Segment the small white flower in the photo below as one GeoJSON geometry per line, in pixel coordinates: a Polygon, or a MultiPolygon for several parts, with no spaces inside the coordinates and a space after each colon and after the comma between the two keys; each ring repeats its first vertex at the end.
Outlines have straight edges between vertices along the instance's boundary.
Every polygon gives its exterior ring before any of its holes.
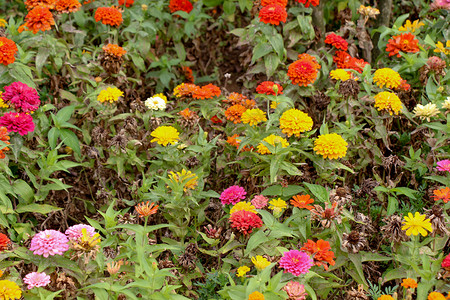
{"type": "Polygon", "coordinates": [[[145,102],[145,104],[148,109],[155,110],[164,110],[166,107],[166,103],[164,99],[160,97],[156,96],[152,96],[154,97],[148,98],[145,102]]]}
{"type": "Polygon", "coordinates": [[[444,102],[442,108],[449,110],[450,110],[450,95],[444,102]]]}
{"type": "Polygon", "coordinates": [[[414,108],[413,112],[414,112],[416,117],[418,117],[422,120],[426,119],[429,123],[431,117],[437,116],[440,112],[435,104],[431,103],[429,103],[424,106],[420,104],[419,104],[414,108]]]}

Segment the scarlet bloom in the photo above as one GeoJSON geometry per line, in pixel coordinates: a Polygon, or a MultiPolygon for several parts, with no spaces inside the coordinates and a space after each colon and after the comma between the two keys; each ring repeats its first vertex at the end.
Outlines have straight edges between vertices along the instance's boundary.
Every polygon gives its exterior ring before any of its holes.
{"type": "Polygon", "coordinates": [[[117,26],[121,25],[123,21],[122,14],[120,10],[113,6],[111,7],[101,7],[97,8],[96,12],[94,17],[96,22],[102,21],[101,22],[106,25],[117,26]]]}
{"type": "Polygon", "coordinates": [[[314,207],[310,205],[308,205],[314,203],[314,200],[310,198],[310,195],[297,195],[292,197],[294,198],[290,200],[290,203],[294,206],[298,208],[304,208],[309,210],[314,209],[314,207]]]}
{"type": "Polygon", "coordinates": [[[135,208],[140,217],[146,217],[156,213],[158,209],[159,205],[154,206],[155,203],[153,201],[150,205],[148,200],[147,202],[143,202],[135,206],[135,208]]]}
{"type": "Polygon", "coordinates": [[[26,30],[31,31],[35,34],[39,31],[44,31],[51,30],[51,26],[56,24],[52,14],[48,8],[43,6],[33,8],[31,11],[29,11],[25,19],[26,23],[23,25],[22,30],[26,30]]]}
{"type": "Polygon", "coordinates": [[[0,37],[0,64],[8,65],[14,62],[15,60],[15,54],[16,54],[18,50],[16,44],[11,40],[5,37],[0,37]]]}
{"type": "Polygon", "coordinates": [[[340,50],[347,51],[348,47],[348,42],[340,36],[335,34],[336,33],[332,33],[326,36],[325,43],[333,46],[340,50]]]}
{"type": "Polygon", "coordinates": [[[309,7],[310,5],[317,6],[319,5],[320,0],[296,0],[297,2],[302,3],[306,6],[304,7],[309,7]]]}
{"type": "Polygon", "coordinates": [[[435,201],[443,200],[444,203],[446,203],[450,201],[450,188],[448,187],[437,190],[434,190],[433,193],[434,194],[433,197],[435,201]]]}
{"type": "Polygon", "coordinates": [[[285,7],[278,4],[272,4],[270,5],[264,6],[260,11],[259,13],[260,21],[267,24],[279,25],[280,22],[286,22],[287,16],[286,8],[285,7]]]}
{"type": "Polygon", "coordinates": [[[81,6],[81,3],[77,0],[58,0],[56,3],[55,8],[58,12],[63,13],[69,13],[78,11],[81,6]]]}
{"type": "Polygon", "coordinates": [[[231,121],[236,124],[239,123],[241,123],[241,117],[242,115],[247,109],[243,106],[239,104],[237,104],[230,107],[225,111],[225,115],[227,119],[227,120],[231,121]]]}
{"type": "MultiPolygon", "coordinates": [[[[10,137],[8,135],[7,129],[4,127],[0,127],[0,141],[2,141],[4,143],[9,145],[10,144],[9,139],[10,141],[10,137]]],[[[3,150],[0,146],[0,159],[4,159],[5,157],[5,155],[3,151],[8,151],[9,149],[8,147],[4,147],[3,150]]]]}
{"type": "Polygon", "coordinates": [[[215,124],[222,124],[223,122],[219,117],[218,119],[217,115],[213,115],[215,116],[212,116],[210,120],[215,124]]]}
{"type": "Polygon", "coordinates": [[[173,13],[177,11],[186,11],[184,12],[189,13],[192,11],[193,7],[192,3],[188,0],[170,0],[169,7],[169,8],[172,14],[173,13]]]}
{"type": "Polygon", "coordinates": [[[336,51],[336,53],[334,57],[333,56],[333,61],[337,64],[337,68],[342,69],[351,69],[355,70],[360,73],[362,72],[364,68],[368,63],[366,62],[362,59],[358,59],[351,56],[346,52],[342,51],[336,51]]]}
{"type": "Polygon", "coordinates": [[[311,241],[313,240],[308,240],[301,249],[303,251],[312,256],[314,260],[314,264],[318,266],[323,266],[325,270],[328,270],[328,266],[327,263],[331,265],[335,265],[335,261],[333,259],[335,258],[334,253],[330,250],[331,248],[329,242],[323,240],[319,240],[316,242],[311,241]]]}
{"type": "Polygon", "coordinates": [[[132,6],[134,4],[134,0],[119,0],[119,5],[124,5],[124,3],[127,8],[132,6]]]}
{"type": "Polygon", "coordinates": [[[255,213],[244,210],[240,210],[233,213],[230,218],[231,227],[235,228],[245,235],[251,233],[253,228],[260,228],[263,224],[263,223],[260,217],[256,214],[255,213]]]}
{"type": "Polygon", "coordinates": [[[256,89],[256,92],[260,94],[272,95],[276,95],[275,90],[276,88],[277,90],[277,94],[279,95],[283,94],[283,90],[282,86],[271,81],[264,81],[259,84],[256,89]]]}
{"type": "Polygon", "coordinates": [[[281,6],[286,7],[288,0],[261,0],[261,6],[265,6],[275,4],[277,4],[281,6]]]}
{"type": "Polygon", "coordinates": [[[209,84],[202,87],[197,87],[199,88],[194,89],[193,98],[198,99],[211,99],[216,96],[217,97],[221,96],[221,92],[220,88],[212,84],[209,84]]]}
{"type": "Polygon", "coordinates": [[[10,242],[10,240],[5,234],[1,233],[0,234],[0,251],[6,250],[7,249],[10,242]]]}
{"type": "Polygon", "coordinates": [[[392,56],[397,55],[397,57],[401,57],[400,52],[399,54],[400,51],[410,53],[415,53],[419,51],[418,42],[418,41],[413,34],[409,33],[405,33],[400,35],[394,36],[389,40],[385,51],[389,52],[389,56],[392,56]]]}
{"type": "Polygon", "coordinates": [[[306,86],[314,82],[317,77],[318,71],[321,67],[316,61],[315,57],[305,53],[298,55],[299,59],[290,65],[288,69],[288,75],[291,80],[293,84],[297,84],[300,86],[306,86]]]}

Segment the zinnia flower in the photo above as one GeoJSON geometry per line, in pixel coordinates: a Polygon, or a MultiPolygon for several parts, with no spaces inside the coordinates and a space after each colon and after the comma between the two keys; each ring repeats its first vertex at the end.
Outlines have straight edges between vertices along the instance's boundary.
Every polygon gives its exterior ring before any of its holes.
{"type": "Polygon", "coordinates": [[[169,172],[169,180],[173,183],[179,183],[183,185],[183,189],[185,192],[189,189],[190,189],[194,190],[195,188],[198,184],[198,177],[194,172],[193,174],[190,170],[188,171],[184,169],[183,168],[181,172],[172,172],[174,171],[169,172]]]}
{"type": "Polygon", "coordinates": [[[0,64],[4,64],[6,66],[12,63],[14,63],[15,59],[15,54],[17,53],[18,49],[15,43],[11,40],[5,37],[0,37],[0,64]]]}
{"type": "Polygon", "coordinates": [[[447,171],[450,172],[450,160],[446,159],[447,160],[442,160],[438,162],[437,163],[437,170],[439,171],[443,171],[443,172],[447,171]]]}
{"type": "Polygon", "coordinates": [[[52,14],[48,8],[43,6],[38,6],[29,11],[25,19],[26,23],[23,26],[19,31],[20,32],[24,30],[32,31],[34,35],[39,31],[44,31],[51,30],[51,26],[56,24],[52,14]]]}
{"type": "Polygon", "coordinates": [[[261,6],[265,6],[273,4],[277,4],[285,7],[287,4],[288,0],[261,0],[261,6]]]}
{"type": "Polygon", "coordinates": [[[97,8],[96,12],[94,17],[96,22],[97,22],[101,21],[103,24],[112,26],[116,26],[116,27],[122,24],[123,20],[121,11],[117,8],[113,6],[111,7],[101,7],[97,8]]]}
{"type": "Polygon", "coordinates": [[[416,237],[419,233],[423,236],[427,236],[428,234],[427,230],[432,233],[432,227],[431,223],[429,219],[426,219],[426,216],[424,215],[419,214],[419,212],[416,212],[414,216],[410,213],[409,212],[407,217],[406,215],[404,218],[402,230],[406,230],[406,235],[410,236],[412,234],[416,237]]]}
{"type": "MultiPolygon", "coordinates": [[[[283,138],[279,136],[272,134],[262,140],[275,147],[280,146],[282,147],[280,148],[285,148],[289,146],[289,144],[286,139],[283,138]]],[[[262,143],[260,143],[257,147],[257,152],[261,154],[272,154],[272,152],[262,143]]]]}
{"type": "Polygon", "coordinates": [[[321,239],[316,242],[308,239],[301,249],[301,250],[306,252],[308,255],[313,256],[314,264],[318,266],[323,266],[325,270],[328,270],[328,264],[335,265],[335,261],[333,260],[335,257],[333,251],[331,251],[331,247],[328,241],[325,241],[321,239]]]}
{"type": "Polygon", "coordinates": [[[300,86],[306,86],[314,82],[317,78],[318,70],[322,67],[317,63],[316,58],[308,54],[304,53],[299,55],[299,59],[290,65],[288,69],[288,75],[291,80],[293,84],[296,84],[300,86]]]}
{"type": "Polygon", "coordinates": [[[268,208],[272,210],[273,210],[274,215],[275,217],[279,217],[287,207],[287,205],[286,201],[285,201],[280,198],[276,199],[272,199],[269,203],[270,204],[268,208]]]}
{"type": "Polygon", "coordinates": [[[242,201],[237,203],[231,208],[230,213],[231,214],[232,214],[237,211],[244,210],[255,213],[257,213],[255,206],[250,203],[245,201],[242,201]]]}
{"type": "Polygon", "coordinates": [[[148,98],[144,103],[147,108],[151,110],[162,110],[166,109],[166,99],[167,99],[164,95],[160,94],[157,94],[152,97],[148,98]]]}
{"type": "Polygon", "coordinates": [[[54,230],[46,230],[38,233],[32,238],[30,248],[34,255],[43,255],[46,259],[50,255],[52,256],[57,254],[62,256],[66,250],[67,251],[69,247],[67,237],[62,233],[58,231],[54,230]]]}
{"type": "Polygon", "coordinates": [[[0,234],[0,251],[3,251],[7,249],[9,244],[10,244],[10,240],[5,234],[1,233],[0,234]]]}
{"type": "Polygon", "coordinates": [[[251,202],[255,207],[256,209],[260,209],[264,208],[267,204],[269,200],[269,199],[262,195],[256,195],[251,201],[251,202]]]}
{"type": "Polygon", "coordinates": [[[159,205],[153,205],[156,203],[152,202],[151,205],[149,201],[146,202],[142,202],[135,206],[135,209],[138,214],[141,218],[149,216],[153,214],[156,214],[158,209],[159,205]]]}
{"type": "Polygon", "coordinates": [[[373,80],[376,83],[378,87],[382,88],[386,85],[387,88],[398,88],[401,83],[402,79],[399,74],[399,73],[389,68],[383,68],[375,71],[374,75],[373,80]]]}
{"type": "MultiPolygon", "coordinates": [[[[445,48],[444,45],[442,42],[438,41],[435,46],[436,46],[436,50],[435,48],[434,52],[439,53],[444,53],[445,55],[449,55],[450,53],[450,40],[447,40],[446,43],[445,48]]],[[[450,7],[450,4],[449,5],[450,7]]]]}
{"type": "MultiPolygon", "coordinates": [[[[10,144],[9,139],[10,141],[10,137],[8,136],[8,132],[6,128],[4,127],[0,127],[0,141],[8,145],[10,144]]],[[[4,159],[5,157],[4,151],[8,151],[10,149],[7,147],[1,148],[0,146],[0,159],[4,159]]],[[[0,249],[1,251],[1,247],[0,245],[0,249]]]]}
{"type": "Polygon", "coordinates": [[[196,99],[211,99],[214,97],[218,97],[222,94],[220,88],[212,84],[209,84],[204,86],[195,88],[193,91],[192,97],[196,99]]]}
{"type": "Polygon", "coordinates": [[[413,111],[415,115],[415,117],[419,117],[421,120],[425,120],[425,119],[429,122],[431,118],[437,116],[440,112],[436,105],[437,104],[429,103],[425,105],[417,104],[413,111]]]}
{"type": "Polygon", "coordinates": [[[134,0],[119,0],[119,5],[124,5],[124,3],[127,8],[132,6],[134,4],[134,0]]]}
{"type": "Polygon", "coordinates": [[[49,9],[53,9],[55,5],[55,1],[57,0],[26,0],[25,3],[26,7],[27,5],[27,10],[31,10],[36,7],[45,7],[49,9]]]}
{"type": "Polygon", "coordinates": [[[299,137],[300,133],[311,130],[313,125],[313,121],[312,118],[308,116],[308,114],[294,108],[288,110],[283,113],[279,120],[281,131],[289,137],[293,135],[299,137]]]}
{"type": "Polygon", "coordinates": [[[314,6],[318,6],[320,2],[320,0],[296,0],[296,1],[305,5],[305,7],[309,7],[310,5],[314,6]]]}
{"type": "Polygon", "coordinates": [[[299,276],[302,274],[308,273],[310,268],[313,266],[313,260],[305,253],[301,251],[297,250],[289,250],[291,251],[284,252],[283,256],[279,262],[281,268],[285,269],[284,272],[285,273],[289,272],[295,276],[299,276]]]}
{"type": "Polygon", "coordinates": [[[102,90],[97,97],[97,100],[101,102],[101,103],[105,102],[109,102],[112,103],[118,101],[119,97],[123,96],[123,92],[118,89],[119,88],[113,87],[109,87],[105,90],[102,90]]]}
{"type": "Polygon", "coordinates": [[[267,24],[279,25],[281,21],[282,22],[286,22],[287,16],[286,8],[284,6],[277,4],[273,4],[262,7],[259,13],[260,21],[267,24]]]}
{"type": "Polygon", "coordinates": [[[37,110],[40,104],[40,99],[38,94],[36,90],[21,82],[15,82],[10,85],[4,87],[5,91],[2,96],[4,101],[8,104],[12,106],[17,112],[29,112],[37,110]]]}
{"type": "Polygon", "coordinates": [[[449,187],[445,187],[447,188],[438,189],[433,191],[433,197],[435,201],[443,200],[444,203],[446,203],[450,201],[450,189],[449,187]]]}
{"type": "Polygon", "coordinates": [[[237,185],[233,185],[223,191],[220,196],[220,199],[223,205],[229,204],[233,204],[234,205],[240,201],[244,199],[247,193],[244,188],[237,185]]]}
{"type": "Polygon", "coordinates": [[[244,124],[249,124],[250,126],[254,126],[260,123],[260,122],[264,122],[267,121],[266,115],[262,110],[258,109],[248,109],[242,114],[241,119],[244,124]]]}
{"type": "Polygon", "coordinates": [[[314,209],[314,207],[310,205],[308,205],[314,203],[314,200],[310,198],[310,195],[297,195],[292,197],[294,198],[290,200],[290,203],[294,206],[298,208],[304,208],[309,210],[314,209]]]}
{"type": "Polygon", "coordinates": [[[330,77],[334,79],[335,80],[339,80],[344,81],[348,80],[352,77],[351,74],[343,69],[335,69],[337,70],[332,70],[330,73],[330,77]]]}
{"type": "Polygon", "coordinates": [[[340,36],[335,34],[336,33],[331,33],[327,35],[325,40],[324,42],[333,46],[338,49],[345,51],[347,51],[348,46],[348,42],[340,36]]]}
{"type": "Polygon", "coordinates": [[[7,280],[0,280],[0,299],[8,300],[19,299],[21,298],[22,292],[19,286],[14,282],[7,280]]]}
{"type": "Polygon", "coordinates": [[[450,110],[450,97],[446,97],[448,98],[444,101],[442,108],[447,109],[445,110],[450,110]]]}
{"type": "Polygon", "coordinates": [[[32,116],[25,113],[7,112],[0,118],[0,126],[6,127],[9,132],[16,132],[23,136],[29,133],[34,131],[35,127],[32,116]]]}
{"type": "Polygon", "coordinates": [[[250,271],[250,268],[247,266],[242,266],[238,268],[236,274],[237,277],[242,277],[246,275],[246,273],[250,271]]]}
{"type": "Polygon", "coordinates": [[[265,81],[263,82],[262,82],[257,86],[256,91],[258,94],[275,95],[279,95],[283,94],[283,90],[282,86],[271,81],[265,81]],[[276,93],[275,94],[275,89],[278,92],[276,93]]]}
{"type": "Polygon", "coordinates": [[[179,139],[179,133],[175,127],[171,126],[160,126],[154,130],[151,134],[152,137],[155,137],[150,141],[152,142],[156,142],[161,145],[166,146],[170,143],[175,144],[179,139]]]}
{"type": "Polygon", "coordinates": [[[35,272],[33,272],[28,274],[23,278],[24,283],[28,284],[28,289],[31,289],[35,287],[43,287],[49,284],[50,282],[50,276],[43,272],[41,273],[35,272]]]}
{"type": "Polygon", "coordinates": [[[418,42],[418,41],[413,34],[409,33],[406,33],[395,36],[393,36],[388,42],[386,49],[387,52],[389,52],[389,56],[397,55],[397,57],[401,57],[400,52],[399,54],[400,51],[410,53],[415,53],[419,51],[418,42]]]}
{"type": "Polygon", "coordinates": [[[83,224],[78,224],[76,225],[70,226],[65,232],[66,236],[68,237],[69,241],[72,241],[80,239],[82,236],[82,229],[84,229],[88,232],[90,236],[94,236],[96,232],[95,233],[95,228],[89,225],[83,224]]]}
{"type": "Polygon", "coordinates": [[[336,51],[335,55],[332,60],[336,63],[337,67],[337,68],[344,69],[351,69],[355,70],[360,73],[362,72],[364,68],[368,63],[366,62],[362,59],[358,59],[351,56],[346,52],[342,51],[336,51]]]}
{"type": "Polygon", "coordinates": [[[56,10],[61,13],[70,13],[78,11],[81,6],[81,3],[77,0],[57,0],[55,7],[55,11],[56,10]]]}
{"type": "Polygon", "coordinates": [[[401,101],[397,95],[391,92],[381,92],[374,96],[375,100],[375,104],[374,107],[378,109],[378,111],[386,110],[390,115],[394,114],[397,115],[402,108],[402,104],[401,101]]]}
{"type": "Polygon", "coordinates": [[[198,87],[194,84],[187,83],[183,83],[174,88],[173,94],[174,94],[176,98],[187,97],[193,96],[192,95],[198,87]]]}
{"type": "Polygon", "coordinates": [[[289,281],[283,288],[283,290],[287,293],[289,298],[288,300],[305,300],[307,295],[304,285],[299,283],[300,282],[293,281],[289,281]]]}
{"type": "Polygon", "coordinates": [[[405,287],[406,288],[417,288],[418,284],[417,283],[414,279],[408,278],[404,279],[403,280],[401,286],[405,287]]]}
{"type": "Polygon", "coordinates": [[[251,260],[255,266],[256,269],[260,271],[264,270],[266,267],[270,265],[270,262],[264,257],[260,255],[255,256],[257,257],[252,257],[251,260]]]}
{"type": "Polygon", "coordinates": [[[388,295],[382,295],[376,300],[394,300],[394,298],[392,296],[388,295]]]}
{"type": "Polygon", "coordinates": [[[444,258],[444,259],[441,264],[441,267],[447,270],[450,269],[450,254],[448,255],[444,258]]]}
{"type": "Polygon", "coordinates": [[[420,27],[426,25],[422,22],[419,22],[419,20],[415,20],[412,24],[410,20],[406,20],[406,21],[405,25],[401,26],[399,29],[399,31],[408,31],[412,33],[413,33],[420,28],[420,27]]]}
{"type": "Polygon", "coordinates": [[[254,292],[250,294],[248,300],[263,300],[265,299],[263,294],[257,291],[254,291],[254,292]]]}
{"type": "Polygon", "coordinates": [[[225,112],[225,115],[227,119],[227,120],[231,121],[236,124],[239,123],[241,123],[241,118],[242,114],[248,109],[243,106],[239,104],[238,104],[230,106],[225,112]]]}
{"type": "Polygon", "coordinates": [[[230,219],[231,227],[235,228],[245,235],[251,233],[253,228],[260,228],[263,224],[263,223],[260,217],[256,214],[255,213],[243,210],[240,210],[231,214],[230,219]]]}
{"type": "Polygon", "coordinates": [[[379,10],[370,6],[366,6],[360,5],[359,10],[358,8],[358,13],[359,13],[364,16],[368,17],[373,18],[375,19],[378,14],[380,13],[379,10]]]}
{"type": "Polygon", "coordinates": [[[169,8],[172,14],[173,13],[177,11],[185,11],[186,13],[190,13],[193,8],[193,7],[192,3],[188,0],[170,0],[169,7],[169,8]]]}
{"type": "Polygon", "coordinates": [[[447,298],[442,294],[438,292],[432,292],[428,295],[427,300],[444,300],[449,299],[447,298]]]}
{"type": "Polygon", "coordinates": [[[189,67],[185,66],[182,66],[182,71],[184,74],[185,78],[188,84],[189,83],[194,83],[194,81],[193,70],[189,67]]]}
{"type": "Polygon", "coordinates": [[[107,45],[102,47],[102,50],[108,54],[116,57],[119,58],[126,54],[127,51],[125,50],[121,47],[116,44],[107,44],[107,45]]]}
{"type": "Polygon", "coordinates": [[[344,157],[346,155],[348,143],[339,135],[335,133],[320,135],[314,142],[314,146],[313,150],[318,154],[323,156],[323,158],[335,159],[344,157]]]}

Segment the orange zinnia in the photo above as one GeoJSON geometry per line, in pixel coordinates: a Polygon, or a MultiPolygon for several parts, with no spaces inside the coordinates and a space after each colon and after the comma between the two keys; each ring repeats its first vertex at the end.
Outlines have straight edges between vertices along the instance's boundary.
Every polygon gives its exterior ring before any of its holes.
{"type": "MultiPolygon", "coordinates": [[[[4,143],[9,145],[10,144],[9,139],[10,141],[10,137],[8,135],[7,128],[3,127],[0,127],[0,141],[4,142],[4,143]]],[[[3,151],[8,151],[9,149],[10,148],[6,147],[2,149],[1,150],[1,146],[0,149],[0,159],[4,159],[5,157],[5,153],[4,155],[3,151]]]]}
{"type": "Polygon", "coordinates": [[[102,46],[103,51],[104,51],[109,54],[115,56],[119,58],[123,56],[123,55],[127,53],[128,52],[121,47],[115,44],[109,44],[103,47],[102,46]]]}
{"type": "Polygon", "coordinates": [[[229,107],[225,112],[225,115],[227,119],[227,120],[231,121],[236,124],[239,123],[241,123],[241,117],[242,115],[247,109],[243,106],[239,104],[229,107]]]}
{"type": "Polygon", "coordinates": [[[156,213],[158,209],[159,205],[154,206],[155,203],[153,201],[150,205],[149,202],[150,201],[145,202],[147,203],[143,202],[135,206],[135,208],[139,215],[139,217],[146,217],[156,213]]]}
{"type": "Polygon", "coordinates": [[[415,53],[419,51],[418,42],[419,42],[412,33],[405,33],[400,35],[394,36],[389,40],[385,51],[389,52],[389,56],[397,55],[397,57],[401,57],[400,52],[399,54],[400,51],[410,53],[415,53]]]}
{"type": "Polygon", "coordinates": [[[42,7],[37,7],[29,11],[25,19],[26,23],[19,28],[19,32],[24,30],[31,31],[35,34],[39,31],[44,31],[51,30],[51,26],[56,24],[54,20],[53,15],[47,7],[40,6],[42,7]]]}
{"type": "Polygon", "coordinates": [[[311,204],[314,203],[314,200],[310,198],[310,195],[297,195],[292,197],[294,198],[290,200],[290,203],[294,206],[298,208],[304,208],[310,210],[314,208],[313,206],[307,204],[311,204]]]}
{"type": "Polygon", "coordinates": [[[190,108],[187,108],[183,110],[178,113],[178,114],[182,116],[186,119],[190,119],[193,115],[194,117],[195,112],[190,110],[188,109],[190,108]]]}
{"type": "Polygon", "coordinates": [[[417,282],[414,279],[408,278],[404,279],[403,280],[401,286],[405,287],[406,288],[417,288],[418,286],[417,282]]]}
{"type": "Polygon", "coordinates": [[[435,201],[443,200],[444,203],[446,203],[450,201],[450,188],[448,187],[437,190],[434,190],[433,193],[434,194],[433,197],[435,201]]]}
{"type": "Polygon", "coordinates": [[[25,3],[26,7],[27,5],[27,10],[30,10],[36,7],[45,7],[49,9],[53,9],[55,6],[55,4],[56,0],[26,0],[25,3]]]}
{"type": "Polygon", "coordinates": [[[186,66],[182,66],[182,71],[184,74],[186,81],[186,82],[190,83],[194,83],[194,79],[193,72],[191,68],[186,66]]]}
{"type": "Polygon", "coordinates": [[[174,90],[173,94],[174,94],[176,98],[185,97],[190,97],[199,87],[194,84],[187,83],[183,83],[174,88],[174,90]]]}
{"type": "Polygon", "coordinates": [[[298,56],[299,59],[290,65],[288,69],[288,75],[291,80],[293,84],[297,84],[300,86],[306,86],[314,82],[317,77],[318,71],[321,67],[317,62],[315,57],[305,53],[298,56]]]}
{"type": "Polygon", "coordinates": [[[132,6],[134,4],[134,0],[119,0],[119,5],[124,5],[124,3],[127,8],[132,6]]]}
{"type": "Polygon", "coordinates": [[[198,99],[211,99],[215,96],[218,97],[221,95],[221,91],[220,88],[212,84],[209,84],[194,90],[193,97],[193,98],[198,99]]]}
{"type": "Polygon", "coordinates": [[[261,0],[261,6],[265,6],[273,4],[277,4],[281,6],[286,7],[288,0],[261,0]]]}
{"type": "Polygon", "coordinates": [[[266,6],[265,6],[261,9],[259,13],[260,21],[267,24],[279,25],[280,22],[286,22],[287,16],[286,8],[284,6],[277,4],[271,4],[266,6]]]}
{"type": "Polygon", "coordinates": [[[323,240],[319,240],[316,242],[308,239],[308,240],[301,249],[303,251],[312,256],[314,260],[315,265],[319,266],[323,266],[325,270],[328,270],[328,266],[327,263],[331,265],[335,265],[334,257],[334,252],[330,250],[331,248],[329,242],[323,240]]]}
{"type": "Polygon", "coordinates": [[[16,44],[11,40],[5,37],[0,37],[0,64],[8,65],[14,62],[15,60],[15,54],[16,54],[18,50],[16,44]]]}
{"type": "Polygon", "coordinates": [[[362,59],[358,59],[351,56],[347,52],[343,51],[336,51],[336,53],[334,57],[333,56],[333,60],[336,64],[338,69],[351,69],[355,70],[360,73],[362,72],[364,68],[368,63],[369,62],[366,62],[362,59]]]}
{"type": "MultiPolygon", "coordinates": [[[[239,139],[239,135],[238,134],[234,134],[233,136],[227,138],[227,143],[232,146],[236,147],[237,150],[240,147],[241,139],[239,139]]],[[[249,151],[253,150],[253,147],[244,146],[241,150],[242,151],[249,151]]]]}
{"type": "Polygon", "coordinates": [[[58,12],[63,13],[69,13],[78,11],[81,6],[81,3],[77,0],[58,0],[56,3],[55,8],[58,12]]]}
{"type": "Polygon", "coordinates": [[[101,21],[102,23],[106,25],[117,26],[121,25],[123,21],[122,14],[120,10],[113,6],[111,7],[98,7],[95,13],[95,21],[97,22],[101,21]]]}

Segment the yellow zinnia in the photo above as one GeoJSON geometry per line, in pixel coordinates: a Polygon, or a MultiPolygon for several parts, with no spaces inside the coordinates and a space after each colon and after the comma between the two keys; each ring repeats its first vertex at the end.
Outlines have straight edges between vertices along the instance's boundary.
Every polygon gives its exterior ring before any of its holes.
{"type": "Polygon", "coordinates": [[[313,121],[311,117],[308,116],[308,114],[294,108],[295,109],[290,109],[284,112],[280,118],[280,127],[284,133],[288,136],[296,135],[298,138],[300,135],[300,133],[311,130],[313,125],[313,121]]]}
{"type": "Polygon", "coordinates": [[[432,232],[432,227],[431,223],[429,219],[426,219],[426,216],[424,215],[419,214],[417,211],[413,217],[412,213],[408,213],[408,216],[405,216],[404,219],[402,230],[406,230],[406,235],[410,236],[412,234],[416,237],[419,233],[423,236],[427,236],[428,234],[427,230],[431,232],[432,232]]]}
{"type": "MultiPolygon", "coordinates": [[[[288,147],[289,145],[289,143],[283,138],[279,136],[272,134],[262,140],[273,146],[280,145],[281,145],[282,148],[288,147]]],[[[264,144],[260,143],[257,147],[257,152],[261,154],[271,154],[271,153],[267,147],[264,144]]]]}
{"type": "Polygon", "coordinates": [[[9,106],[5,103],[4,102],[2,98],[2,94],[4,93],[0,91],[0,108],[8,108],[9,106]]]}
{"type": "Polygon", "coordinates": [[[5,19],[0,19],[0,27],[6,27],[7,23],[5,19]]]}
{"type": "Polygon", "coordinates": [[[237,269],[237,271],[236,276],[239,277],[244,277],[242,276],[246,275],[246,273],[250,271],[250,268],[247,266],[242,266],[237,269]]]}
{"type": "Polygon", "coordinates": [[[272,210],[273,210],[274,216],[276,217],[280,217],[285,209],[287,208],[287,204],[286,201],[285,201],[280,198],[276,199],[272,199],[269,203],[270,204],[268,208],[272,210]]]}
{"type": "Polygon", "coordinates": [[[419,20],[415,20],[412,24],[410,20],[407,20],[405,24],[399,28],[399,31],[408,31],[412,33],[413,33],[422,26],[426,25],[422,22],[419,22],[419,20]]]}
{"type": "Polygon", "coordinates": [[[395,71],[389,68],[383,68],[375,71],[374,75],[373,80],[377,85],[378,87],[382,88],[386,85],[387,88],[397,88],[401,83],[402,78],[401,77],[398,72],[395,71]]]}
{"type": "Polygon", "coordinates": [[[379,110],[379,111],[383,110],[387,110],[391,116],[393,114],[397,115],[402,108],[402,104],[400,98],[395,94],[391,92],[381,92],[374,96],[375,100],[375,105],[373,106],[379,110]]]}
{"type": "Polygon", "coordinates": [[[198,184],[198,176],[190,171],[184,169],[180,172],[169,172],[169,180],[173,183],[181,183],[185,186],[183,187],[184,191],[187,191],[187,189],[192,189],[193,191],[198,184]]]}
{"type": "Polygon", "coordinates": [[[22,292],[19,286],[14,282],[7,280],[0,280],[0,299],[5,300],[20,299],[22,294],[22,292]]]}
{"type": "Polygon", "coordinates": [[[235,212],[243,210],[255,213],[257,213],[255,206],[250,203],[251,202],[242,201],[240,202],[239,202],[232,207],[230,211],[230,215],[234,213],[235,212]]]}
{"type": "Polygon", "coordinates": [[[258,123],[267,121],[267,119],[265,113],[260,109],[248,109],[242,114],[241,119],[244,124],[248,124],[251,126],[257,125],[258,123]]]}
{"type": "Polygon", "coordinates": [[[447,41],[446,42],[446,46],[444,47],[443,43],[439,41],[436,44],[436,49],[433,51],[439,53],[444,53],[446,55],[450,54],[450,40],[449,40],[447,41]]]}
{"type": "Polygon", "coordinates": [[[123,96],[123,92],[118,89],[119,88],[113,87],[109,87],[105,90],[102,90],[99,94],[97,98],[97,100],[103,103],[104,102],[108,102],[112,103],[116,101],[118,101],[119,97],[123,96]]]}
{"type": "Polygon", "coordinates": [[[338,80],[345,81],[350,79],[351,77],[352,76],[348,72],[343,69],[335,69],[337,70],[332,70],[330,73],[330,77],[336,80],[338,80]]]}
{"type": "Polygon", "coordinates": [[[172,144],[176,143],[179,139],[179,133],[175,127],[171,126],[161,126],[157,128],[151,133],[151,137],[155,137],[150,141],[152,142],[156,142],[161,145],[166,146],[170,143],[172,144]]]}
{"type": "Polygon", "coordinates": [[[266,268],[266,267],[270,265],[270,262],[265,258],[260,255],[255,256],[257,257],[252,257],[251,260],[255,266],[257,270],[261,271],[266,268]]]}
{"type": "Polygon", "coordinates": [[[339,135],[335,133],[320,135],[314,142],[314,146],[313,150],[318,154],[322,155],[324,158],[335,159],[343,157],[346,155],[348,143],[339,135]]]}

